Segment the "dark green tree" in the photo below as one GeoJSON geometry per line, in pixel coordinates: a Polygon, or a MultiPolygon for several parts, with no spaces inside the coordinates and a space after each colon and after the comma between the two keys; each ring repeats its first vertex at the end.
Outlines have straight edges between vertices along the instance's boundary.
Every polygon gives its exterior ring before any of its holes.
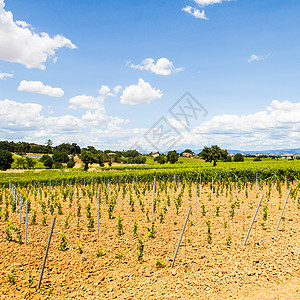
{"type": "Polygon", "coordinates": [[[178,154],[174,149],[173,151],[169,151],[167,155],[167,162],[170,162],[172,164],[176,163],[178,160],[179,155],[178,154]]]}
{"type": "Polygon", "coordinates": [[[66,152],[54,152],[53,156],[52,157],[52,158],[54,162],[67,163],[69,159],[69,158],[66,152]]]}
{"type": "Polygon", "coordinates": [[[154,161],[156,161],[160,164],[162,164],[166,163],[166,157],[162,155],[155,157],[154,161]]]}
{"type": "Polygon", "coordinates": [[[49,156],[47,156],[43,161],[44,166],[48,169],[51,169],[53,165],[53,161],[51,157],[49,156]]]}
{"type": "Polygon", "coordinates": [[[73,168],[75,165],[74,157],[73,156],[68,160],[67,164],[67,168],[73,168]]]}
{"type": "Polygon", "coordinates": [[[91,164],[95,162],[95,158],[93,154],[89,151],[83,151],[80,156],[81,161],[84,163],[84,170],[87,171],[89,167],[89,164],[91,164]]]}
{"type": "Polygon", "coordinates": [[[242,154],[240,153],[238,153],[234,155],[233,161],[236,162],[243,162],[244,160],[244,158],[242,154]]]}
{"type": "Polygon", "coordinates": [[[207,162],[213,162],[213,166],[216,166],[218,160],[219,161],[223,161],[227,159],[228,154],[227,150],[224,150],[220,148],[220,147],[216,145],[212,145],[211,147],[204,147],[204,148],[199,155],[200,156],[207,162]]]}
{"type": "Polygon", "coordinates": [[[9,151],[5,150],[0,150],[0,170],[6,171],[6,170],[11,168],[11,165],[13,162],[14,161],[12,155],[9,151]]]}

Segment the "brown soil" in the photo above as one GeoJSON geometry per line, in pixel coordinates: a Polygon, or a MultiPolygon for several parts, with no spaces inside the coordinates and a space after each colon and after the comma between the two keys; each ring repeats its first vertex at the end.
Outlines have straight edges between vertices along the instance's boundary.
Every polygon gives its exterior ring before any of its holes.
{"type": "MultiPolygon", "coordinates": [[[[175,299],[300,299],[300,210],[296,201],[290,198],[278,231],[275,230],[285,198],[279,198],[277,191],[273,187],[268,205],[268,219],[263,222],[263,206],[259,211],[246,246],[242,246],[260,197],[259,191],[248,189],[249,197],[245,197],[245,189],[234,193],[234,200],[243,200],[235,208],[234,216],[230,217],[230,192],[223,191],[223,195],[209,200],[210,191],[207,186],[202,191],[197,203],[197,214],[195,210],[195,194],[193,185],[191,200],[187,191],[177,216],[173,198],[179,194],[169,187],[170,199],[170,208],[167,204],[167,197],[164,192],[156,193],[156,199],[160,200],[156,209],[155,238],[145,237],[143,261],[139,262],[137,258],[139,236],[149,232],[144,226],[151,227],[151,223],[147,222],[146,212],[149,208],[149,218],[152,218],[152,191],[148,191],[145,196],[140,195],[145,207],[143,214],[137,196],[133,192],[134,211],[131,211],[128,198],[119,191],[118,208],[114,208],[114,219],[108,220],[108,206],[102,193],[101,213],[99,235],[97,231],[97,204],[92,201],[92,215],[95,221],[95,227],[92,233],[88,231],[85,210],[88,198],[81,199],[80,230],[77,229],[77,206],[75,202],[75,216],[71,215],[69,219],[69,226],[64,230],[64,225],[67,215],[72,212],[72,204],[61,201],[63,208],[63,215],[58,215],[56,208],[52,217],[47,206],[47,226],[41,226],[42,217],[41,206],[32,198],[32,208],[37,210],[37,225],[28,225],[28,245],[5,241],[4,202],[2,206],[2,216],[0,222],[0,299],[175,299]],[[41,288],[36,289],[52,219],[54,215],[57,217],[41,288]],[[170,267],[189,207],[193,207],[176,260],[174,268],[170,267]],[[68,250],[59,251],[60,233],[63,229],[66,235],[68,250]],[[124,234],[119,237],[117,228],[118,216],[123,218],[124,234]],[[206,219],[211,220],[212,243],[208,244],[206,219]],[[133,220],[138,220],[138,238],[133,235],[133,220]],[[8,282],[8,274],[14,274],[17,281],[14,285],[8,282]],[[161,224],[159,215],[166,205],[167,211],[161,224]],[[29,273],[33,275],[33,286],[28,288],[29,273]],[[105,255],[99,258],[95,255],[101,249],[105,250],[105,255]],[[159,268],[156,264],[156,259],[163,260],[163,267],[159,268]],[[77,240],[82,244],[83,253],[79,254],[77,240]],[[216,216],[216,205],[220,205],[220,216],[216,216]],[[123,258],[117,259],[115,255],[124,252],[123,258]],[[206,215],[202,215],[202,202],[205,206],[206,215]]],[[[19,214],[12,213],[9,206],[10,219],[15,226],[19,226],[19,214]]],[[[115,189],[110,186],[110,200],[115,194],[115,189]]],[[[22,237],[24,242],[24,224],[22,215],[22,237]]],[[[29,224],[32,217],[32,211],[29,218],[29,224]]],[[[142,192],[142,184],[138,191],[142,192]]],[[[12,239],[16,240],[15,232],[12,239]]]]}

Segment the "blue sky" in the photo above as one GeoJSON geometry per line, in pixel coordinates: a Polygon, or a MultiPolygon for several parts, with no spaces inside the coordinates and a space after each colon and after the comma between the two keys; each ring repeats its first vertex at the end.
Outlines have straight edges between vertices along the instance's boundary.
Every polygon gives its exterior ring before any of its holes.
{"type": "Polygon", "coordinates": [[[295,148],[300,146],[300,105],[299,98],[300,58],[300,1],[259,0],[193,0],[159,1],[142,0],[130,1],[76,1],[40,1],[0,0],[0,140],[22,140],[43,143],[50,138],[56,144],[64,142],[76,142],[82,146],[93,145],[100,149],[127,149],[135,147],[148,151],[155,150],[166,151],[169,147],[198,149],[213,144],[229,149],[254,150],[295,148]],[[171,114],[169,110],[188,91],[206,109],[207,114],[200,114],[187,120],[171,114]],[[158,139],[152,135],[153,130],[158,134],[162,127],[153,127],[162,116],[165,121],[164,128],[169,128],[170,136],[166,133],[158,139]]]}

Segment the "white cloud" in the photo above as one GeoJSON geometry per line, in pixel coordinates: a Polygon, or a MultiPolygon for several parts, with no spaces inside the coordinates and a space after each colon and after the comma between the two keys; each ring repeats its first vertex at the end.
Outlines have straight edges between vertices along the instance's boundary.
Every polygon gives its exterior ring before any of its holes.
{"type": "Polygon", "coordinates": [[[184,8],[182,8],[182,10],[190,14],[196,18],[201,19],[208,20],[208,19],[205,14],[205,11],[204,10],[200,11],[199,9],[191,7],[192,6],[187,6],[184,8]]]}
{"type": "Polygon", "coordinates": [[[268,58],[272,56],[272,54],[270,53],[264,56],[258,56],[254,54],[252,55],[251,56],[248,60],[248,63],[250,63],[254,61],[260,61],[268,58]]]}
{"type": "Polygon", "coordinates": [[[99,91],[99,92],[100,95],[104,95],[109,94],[110,90],[110,88],[106,85],[102,85],[99,91]]]}
{"type": "Polygon", "coordinates": [[[30,25],[24,21],[14,21],[12,12],[4,10],[5,5],[4,0],[0,0],[0,59],[11,62],[21,63],[28,68],[38,68],[44,70],[47,59],[54,56],[56,51],[60,48],[65,47],[72,49],[77,48],[70,40],[61,35],[57,35],[52,38],[45,32],[40,33],[40,34],[33,32],[30,25]]]}
{"type": "Polygon", "coordinates": [[[115,94],[117,94],[122,90],[122,86],[120,85],[118,85],[113,88],[115,89],[113,89],[115,94]]]}
{"type": "MultiPolygon", "coordinates": [[[[64,142],[76,142],[82,146],[91,145],[107,149],[126,149],[131,148],[138,142],[136,149],[140,144],[147,152],[154,149],[143,137],[149,128],[135,128],[127,129],[122,126],[129,121],[113,116],[107,116],[104,105],[104,98],[81,95],[71,98],[69,102],[84,110],[82,117],[76,117],[71,114],[59,116],[46,116],[46,111],[41,105],[32,103],[20,103],[7,99],[0,102],[0,139],[19,140],[24,140],[43,143],[50,137],[57,144],[64,142]],[[89,108],[88,102],[92,102],[92,107],[98,107],[95,109],[89,108]]],[[[200,149],[206,145],[217,144],[223,148],[245,150],[260,150],[294,148],[300,147],[300,103],[288,101],[273,100],[266,109],[255,113],[241,116],[235,115],[219,115],[193,128],[189,132],[183,129],[183,124],[171,118],[167,119],[168,123],[183,133],[183,138],[174,148],[183,148],[200,149]]]]}
{"type": "Polygon", "coordinates": [[[252,56],[251,54],[250,60],[249,58],[248,63],[252,62],[253,61],[258,61],[262,59],[258,56],[253,54],[252,56]]]}
{"type": "Polygon", "coordinates": [[[273,100],[270,105],[265,110],[252,114],[240,116],[236,115],[218,115],[196,127],[192,128],[191,133],[184,133],[184,138],[183,143],[187,145],[197,145],[198,148],[204,145],[218,144],[226,148],[244,150],[265,150],[277,148],[289,148],[298,147],[300,140],[300,103],[295,103],[288,101],[281,102],[277,100],[273,100]]]}
{"type": "Polygon", "coordinates": [[[79,95],[69,99],[69,103],[71,103],[71,106],[70,104],[69,108],[76,109],[78,108],[89,109],[93,110],[98,108],[100,107],[104,107],[104,98],[102,97],[96,97],[84,95],[79,95]]]}
{"type": "Polygon", "coordinates": [[[70,114],[59,116],[46,116],[47,108],[44,109],[42,105],[31,103],[21,103],[11,100],[6,99],[0,102],[0,135],[1,139],[18,140],[24,140],[43,143],[50,137],[56,144],[67,141],[80,143],[82,145],[89,145],[93,144],[98,147],[101,143],[116,143],[116,138],[123,139],[129,139],[129,131],[121,128],[120,126],[129,122],[118,117],[111,116],[107,116],[103,102],[105,100],[85,95],[71,98],[70,101],[74,105],[84,109],[82,116],[78,118],[70,114]],[[91,105],[97,109],[91,109],[87,106],[90,99],[94,103],[91,105]],[[102,141],[105,137],[106,141],[102,141]]]}
{"type": "Polygon", "coordinates": [[[3,80],[7,78],[12,78],[13,76],[13,74],[7,73],[0,73],[0,80],[3,80]]]}
{"type": "Polygon", "coordinates": [[[160,99],[163,95],[163,93],[158,89],[156,89],[152,88],[149,82],[145,82],[142,78],[139,78],[139,81],[137,85],[131,85],[125,88],[122,94],[120,103],[125,104],[136,105],[138,104],[149,103],[155,100],[160,99]]]}
{"type": "Polygon", "coordinates": [[[177,129],[184,129],[188,128],[188,126],[185,121],[175,120],[177,119],[167,117],[167,121],[170,126],[177,129]]]}
{"type": "Polygon", "coordinates": [[[141,64],[135,65],[129,62],[127,64],[129,67],[141,70],[146,70],[159,75],[167,76],[173,73],[175,73],[179,72],[183,70],[183,68],[175,68],[172,62],[166,58],[162,57],[163,58],[158,59],[156,63],[154,59],[150,58],[144,59],[141,64]]]}
{"type": "Polygon", "coordinates": [[[36,128],[40,125],[43,119],[40,114],[43,108],[41,105],[32,103],[24,103],[26,104],[16,102],[11,100],[6,99],[0,102],[0,126],[1,130],[3,129],[18,130],[27,130],[31,129],[36,128]]]}
{"type": "Polygon", "coordinates": [[[64,95],[64,91],[60,88],[54,88],[50,86],[46,85],[45,85],[40,81],[30,81],[22,80],[18,88],[18,91],[23,91],[40,94],[46,95],[54,97],[61,97],[64,95]]]}
{"type": "Polygon", "coordinates": [[[221,3],[227,1],[232,1],[230,0],[194,0],[194,2],[200,6],[206,6],[214,4],[221,3]]]}

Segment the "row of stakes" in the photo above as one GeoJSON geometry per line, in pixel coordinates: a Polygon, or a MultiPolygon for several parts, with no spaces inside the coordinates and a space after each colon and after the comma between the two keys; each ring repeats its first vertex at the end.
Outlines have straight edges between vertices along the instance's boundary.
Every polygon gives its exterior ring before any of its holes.
{"type": "MultiPolygon", "coordinates": [[[[51,241],[52,235],[54,228],[56,217],[54,217],[52,223],[49,236],[43,261],[38,284],[37,288],[39,289],[41,285],[45,266],[51,241]]],[[[175,251],[174,257],[172,261],[171,268],[173,268],[180,245],[182,240],[187,223],[193,206],[190,206],[183,228],[180,236],[178,244],[175,251]]],[[[247,235],[243,244],[245,246],[247,242],[249,236],[257,214],[260,206],[264,196],[262,193],[262,195],[255,212],[250,226],[247,235]]],[[[289,189],[279,220],[277,224],[276,231],[278,230],[288,199],[290,194],[291,189],[289,189]]],[[[153,195],[152,202],[152,220],[153,222],[155,205],[154,199],[155,197],[155,189],[156,181],[154,177],[153,195]]],[[[28,213],[27,200],[26,202],[26,206],[25,229],[25,245],[27,245],[27,217],[28,213]]],[[[20,223],[21,221],[21,203],[22,205],[21,196],[21,192],[20,195],[20,223]]],[[[10,183],[10,190],[15,192],[15,187],[10,183]]],[[[195,209],[197,212],[197,185],[196,188],[196,201],[195,209]]],[[[98,231],[99,229],[99,211],[98,213],[98,231]]],[[[73,202],[73,215],[74,213],[74,200],[73,202]]],[[[232,186],[231,191],[232,193],[232,186]]],[[[213,183],[213,178],[212,181],[213,183]]],[[[185,184],[186,186],[186,181],[185,184]]],[[[17,211],[17,206],[16,209],[17,211]]]]}

